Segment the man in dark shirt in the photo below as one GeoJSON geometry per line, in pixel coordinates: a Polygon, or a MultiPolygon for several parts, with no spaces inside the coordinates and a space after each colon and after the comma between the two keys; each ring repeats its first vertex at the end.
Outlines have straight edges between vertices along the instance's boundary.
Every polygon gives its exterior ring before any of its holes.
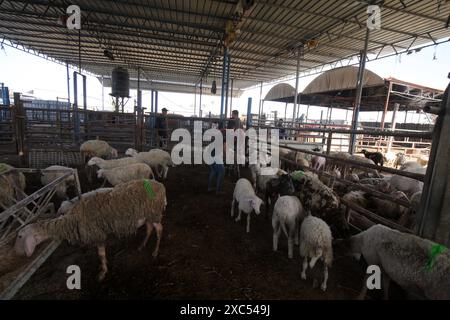
{"type": "Polygon", "coordinates": [[[168,109],[164,108],[162,110],[162,114],[156,118],[155,128],[160,130],[157,131],[157,132],[159,140],[159,146],[163,148],[163,141],[168,139],[167,138],[168,135],[167,128],[168,130],[167,113],[168,109]]]}
{"type": "Polygon", "coordinates": [[[227,125],[227,129],[233,129],[235,130],[241,128],[242,130],[243,126],[242,123],[239,118],[239,114],[238,110],[233,110],[232,112],[232,116],[228,121],[227,125]]]}

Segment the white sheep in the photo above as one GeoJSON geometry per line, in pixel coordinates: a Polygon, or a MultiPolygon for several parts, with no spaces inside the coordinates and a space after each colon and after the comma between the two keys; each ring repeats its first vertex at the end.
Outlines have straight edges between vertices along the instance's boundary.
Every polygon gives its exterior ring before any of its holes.
{"type": "Polygon", "coordinates": [[[316,170],[324,169],[326,164],[326,158],[324,157],[318,156],[316,155],[312,157],[311,162],[311,168],[315,169],[316,170]]]}
{"type": "Polygon", "coordinates": [[[280,196],[275,203],[272,217],[273,237],[273,250],[277,252],[279,238],[282,230],[288,239],[288,257],[292,259],[293,255],[294,239],[296,244],[298,244],[298,239],[299,227],[301,222],[305,216],[305,213],[302,205],[296,196],[280,196]]]}
{"type": "MultiPolygon", "coordinates": [[[[357,165],[352,165],[352,173],[356,173],[359,174],[363,173],[367,173],[372,176],[379,177],[379,174],[377,170],[363,167],[355,166],[357,165]]],[[[368,164],[375,165],[374,161],[370,159],[363,157],[355,155],[351,155],[349,159],[355,161],[359,162],[362,164],[368,164]]]]}
{"type": "Polygon", "coordinates": [[[97,173],[97,177],[106,179],[110,184],[114,186],[134,180],[143,179],[147,179],[149,178],[154,179],[154,175],[151,168],[147,165],[143,163],[139,163],[135,164],[132,164],[128,166],[112,168],[113,169],[100,169],[97,173]]]}
{"type": "Polygon", "coordinates": [[[0,163],[0,208],[6,209],[8,207],[14,204],[14,200],[20,200],[23,196],[18,190],[24,191],[26,186],[26,180],[24,174],[21,172],[14,170],[15,168],[5,163],[0,163]]]}
{"type": "Polygon", "coordinates": [[[402,153],[397,153],[396,156],[396,158],[393,165],[395,169],[396,168],[401,167],[402,165],[406,163],[406,156],[402,153]]]}
{"type": "Polygon", "coordinates": [[[395,162],[396,156],[396,154],[394,152],[390,151],[388,152],[383,155],[384,157],[385,163],[389,165],[391,165],[395,162]]]}
{"type": "MultiPolygon", "coordinates": [[[[78,197],[71,198],[73,199],[63,201],[60,206],[57,212],[57,215],[63,215],[69,212],[70,210],[74,205],[76,203],[80,200],[78,197]]],[[[109,192],[110,191],[114,189],[112,188],[99,188],[82,194],[81,197],[83,199],[88,197],[93,196],[99,193],[109,192]]]]}
{"type": "Polygon", "coordinates": [[[160,242],[163,228],[161,223],[167,203],[165,185],[153,180],[135,180],[130,182],[116,186],[109,192],[98,193],[93,196],[86,197],[75,203],[67,214],[53,219],[41,221],[27,225],[20,230],[16,239],[15,248],[17,254],[30,257],[34,252],[37,246],[48,239],[67,240],[72,244],[77,243],[85,245],[93,245],[97,246],[101,264],[101,270],[98,276],[98,280],[103,280],[108,270],[107,264],[105,244],[110,235],[122,238],[136,234],[137,229],[141,226],[146,225],[146,237],[139,248],[143,248],[147,242],[154,228],[156,229],[157,239],[156,245],[152,254],[153,258],[158,255],[160,242]]]}
{"type": "Polygon", "coordinates": [[[246,232],[249,233],[250,231],[250,222],[251,212],[254,211],[258,216],[260,213],[260,208],[263,202],[260,198],[256,196],[255,192],[250,182],[246,178],[242,178],[237,181],[234,191],[231,206],[231,217],[234,218],[234,207],[237,202],[238,206],[238,215],[235,221],[240,221],[242,211],[247,214],[247,221],[246,232]]]}
{"type": "Polygon", "coordinates": [[[80,147],[80,152],[83,158],[87,157],[91,158],[92,157],[108,157],[117,158],[118,154],[116,149],[110,146],[106,141],[100,140],[88,140],[83,143],[80,147]]]}
{"type": "Polygon", "coordinates": [[[394,188],[396,190],[404,192],[409,197],[413,195],[413,194],[417,192],[422,191],[423,187],[423,182],[418,180],[413,179],[408,177],[397,175],[393,175],[388,181],[390,186],[394,188]]]}
{"type": "MultiPolygon", "coordinates": [[[[74,171],[71,168],[57,165],[53,165],[44,169],[41,176],[41,182],[44,186],[48,184],[67,173],[67,171],[74,171]]],[[[75,185],[75,179],[74,175],[70,175],[62,181],[55,187],[56,195],[60,198],[67,199],[67,189],[69,185],[75,185]]]]}
{"type": "Polygon", "coordinates": [[[328,273],[328,268],[331,267],[333,258],[332,237],[331,231],[326,222],[319,218],[309,215],[302,221],[300,232],[300,255],[303,259],[303,264],[301,276],[302,279],[306,280],[306,270],[308,266],[308,257],[310,260],[309,266],[312,270],[318,259],[322,259],[324,266],[324,279],[321,285],[321,289],[325,291],[327,287],[328,273]]]}
{"type": "MultiPolygon", "coordinates": [[[[363,256],[368,265],[376,265],[383,271],[382,279],[384,295],[388,299],[388,290],[391,279],[407,292],[412,294],[430,299],[450,299],[450,251],[446,248],[431,241],[414,235],[397,231],[382,225],[375,225],[343,242],[352,254],[358,259],[363,256]]],[[[365,279],[359,298],[364,298],[368,289],[365,279]]]]}
{"type": "Polygon", "coordinates": [[[125,154],[132,156],[132,159],[136,159],[140,162],[144,163],[150,166],[159,178],[166,179],[169,167],[174,166],[174,164],[169,153],[163,150],[159,149],[153,149],[147,152],[138,152],[135,150],[130,148],[126,150],[125,154]]]}
{"type": "Polygon", "coordinates": [[[124,158],[109,160],[105,160],[101,158],[97,157],[92,157],[88,162],[88,166],[91,166],[95,165],[99,167],[101,169],[111,169],[113,168],[126,166],[142,162],[135,158],[124,158]]]}

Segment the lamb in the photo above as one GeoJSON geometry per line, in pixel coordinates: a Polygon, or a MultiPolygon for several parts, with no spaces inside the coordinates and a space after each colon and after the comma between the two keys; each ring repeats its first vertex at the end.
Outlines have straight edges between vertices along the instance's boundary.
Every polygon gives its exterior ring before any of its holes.
{"type": "MultiPolygon", "coordinates": [[[[391,279],[408,293],[431,299],[450,299],[450,279],[448,275],[450,271],[450,251],[446,248],[429,240],[418,237],[414,235],[397,231],[382,225],[375,225],[343,242],[351,252],[358,259],[363,256],[368,265],[378,265],[381,269],[384,276],[382,276],[384,295],[388,299],[389,284],[391,279]]],[[[359,298],[365,298],[367,288],[365,278],[359,298]]]]}
{"type": "Polygon", "coordinates": [[[6,209],[10,206],[14,204],[14,199],[21,199],[23,195],[19,190],[24,191],[26,186],[26,180],[24,174],[20,172],[14,170],[15,168],[9,165],[4,163],[0,163],[0,206],[6,209]]]}
{"type": "Polygon", "coordinates": [[[312,214],[321,218],[338,231],[347,231],[349,227],[345,217],[345,213],[339,210],[340,204],[339,199],[332,189],[323,184],[316,175],[309,172],[296,171],[291,174],[296,189],[296,193],[305,209],[311,212],[312,214]]]}
{"type": "MultiPolygon", "coordinates": [[[[57,215],[62,215],[67,214],[76,202],[80,200],[78,197],[75,197],[70,200],[66,200],[62,202],[57,212],[57,215]]],[[[113,188],[99,188],[82,194],[81,197],[82,198],[93,196],[98,193],[100,193],[109,192],[113,190],[113,188]]]]}
{"type": "Polygon", "coordinates": [[[83,159],[86,159],[86,157],[106,157],[117,158],[118,156],[117,150],[109,145],[106,141],[100,140],[88,140],[83,143],[80,147],[80,152],[82,156],[83,159]]]}
{"type": "Polygon", "coordinates": [[[96,245],[101,262],[101,270],[98,276],[99,281],[104,279],[108,270],[106,257],[105,242],[110,235],[114,235],[120,238],[135,234],[139,226],[146,225],[146,236],[140,248],[145,246],[151,234],[154,226],[157,234],[156,246],[152,254],[153,258],[157,256],[163,228],[161,223],[167,202],[166,197],[166,191],[164,185],[153,180],[135,180],[115,187],[109,192],[98,193],[92,196],[83,198],[74,204],[67,215],[27,225],[20,230],[16,239],[15,248],[16,252],[21,255],[31,256],[37,245],[48,239],[67,240],[71,243],[79,243],[87,245],[96,245]]]}
{"type": "Polygon", "coordinates": [[[364,149],[360,152],[363,153],[366,158],[371,160],[377,165],[383,166],[384,162],[384,158],[382,153],[378,152],[369,152],[365,149],[364,149]]]}
{"type": "Polygon", "coordinates": [[[406,162],[406,158],[404,154],[402,153],[397,153],[396,156],[396,158],[393,165],[396,169],[397,168],[405,164],[406,162]]]}
{"type": "Polygon", "coordinates": [[[263,202],[260,198],[256,196],[255,192],[251,184],[248,180],[244,178],[240,178],[237,182],[234,190],[233,199],[231,205],[231,217],[234,218],[234,209],[236,202],[238,205],[238,215],[235,221],[240,221],[242,211],[247,214],[247,221],[246,232],[249,233],[250,231],[250,221],[251,213],[253,209],[258,216],[260,213],[260,208],[263,202]]]}
{"type": "Polygon", "coordinates": [[[135,159],[150,166],[159,178],[166,179],[169,167],[174,166],[174,164],[169,153],[163,150],[159,149],[153,149],[147,152],[139,152],[139,153],[135,150],[130,148],[126,150],[125,155],[131,155],[133,159],[135,159]]]}
{"type": "MultiPolygon", "coordinates": [[[[41,182],[44,186],[50,183],[58,178],[63,176],[68,171],[72,171],[73,169],[64,166],[54,165],[49,167],[48,167],[43,170],[41,176],[41,182]]],[[[59,183],[55,188],[56,194],[58,198],[64,199],[68,199],[67,190],[68,186],[75,184],[75,179],[74,175],[70,175],[59,183]]]]}
{"type": "Polygon", "coordinates": [[[301,225],[300,232],[300,255],[303,259],[303,264],[301,276],[302,280],[306,280],[306,270],[308,266],[308,258],[311,258],[309,266],[312,269],[315,265],[318,259],[322,259],[324,266],[324,279],[321,285],[322,290],[326,292],[328,276],[328,268],[331,268],[333,259],[332,236],[331,231],[326,222],[319,218],[310,215],[305,217],[301,225]]]}
{"type": "Polygon", "coordinates": [[[294,238],[297,245],[298,243],[298,238],[299,226],[305,215],[304,209],[299,200],[296,196],[281,196],[275,203],[272,219],[273,235],[273,250],[277,252],[278,246],[278,241],[282,230],[288,239],[288,256],[291,260],[293,256],[294,238]]]}
{"type": "Polygon", "coordinates": [[[141,162],[138,159],[134,158],[124,158],[109,160],[105,160],[101,158],[97,157],[92,157],[88,162],[88,166],[92,166],[95,165],[99,167],[101,169],[112,169],[114,168],[127,166],[141,162]]]}
{"type": "Polygon", "coordinates": [[[151,168],[147,165],[143,163],[139,163],[135,164],[132,164],[128,166],[112,168],[113,169],[100,169],[97,173],[97,177],[106,179],[110,184],[114,186],[127,182],[134,180],[145,179],[151,178],[154,179],[154,175],[151,168]]]}

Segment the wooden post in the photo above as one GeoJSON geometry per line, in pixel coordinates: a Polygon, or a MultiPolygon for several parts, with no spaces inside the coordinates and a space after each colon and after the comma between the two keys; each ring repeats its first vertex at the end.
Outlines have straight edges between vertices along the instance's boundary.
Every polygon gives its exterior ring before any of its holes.
{"type": "Polygon", "coordinates": [[[388,90],[385,103],[384,109],[382,114],[381,123],[381,130],[384,130],[385,124],[385,119],[388,108],[390,96],[390,94],[392,90],[392,82],[389,82],[388,90]]]}

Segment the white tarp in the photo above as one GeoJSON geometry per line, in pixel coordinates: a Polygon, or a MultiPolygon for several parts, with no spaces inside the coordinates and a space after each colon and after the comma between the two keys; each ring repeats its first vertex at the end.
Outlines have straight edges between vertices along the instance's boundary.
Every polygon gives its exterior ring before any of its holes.
{"type": "MultiPolygon", "coordinates": [[[[325,72],[316,78],[303,90],[302,94],[310,94],[331,91],[336,91],[350,89],[355,89],[357,84],[358,71],[358,67],[350,66],[330,70],[325,72]]],[[[366,69],[364,73],[363,86],[364,87],[376,86],[384,84],[384,79],[371,71],[366,69]]]]}

